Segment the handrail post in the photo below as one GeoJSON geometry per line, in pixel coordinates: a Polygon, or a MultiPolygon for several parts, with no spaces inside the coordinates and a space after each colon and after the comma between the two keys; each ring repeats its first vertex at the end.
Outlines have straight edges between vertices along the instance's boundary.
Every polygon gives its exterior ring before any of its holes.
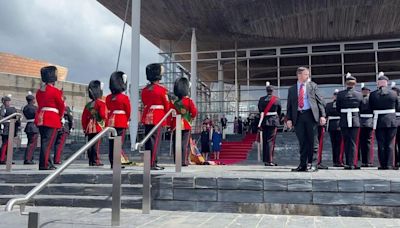
{"type": "Polygon", "coordinates": [[[112,226],[120,226],[120,221],[121,199],[121,155],[122,145],[121,136],[114,136],[113,139],[113,175],[112,196],[112,215],[111,222],[112,226]]]}
{"type": "Polygon", "coordinates": [[[182,126],[182,122],[181,120],[182,116],[180,115],[176,115],[176,120],[175,139],[175,172],[179,173],[180,171],[181,173],[182,161],[182,130],[181,132],[182,126]]]}
{"type": "Polygon", "coordinates": [[[151,176],[150,169],[151,163],[150,165],[151,156],[151,152],[150,150],[146,150],[144,151],[140,151],[143,155],[144,168],[143,177],[143,190],[142,209],[142,214],[149,214],[151,209],[151,176]]]}
{"type": "Polygon", "coordinates": [[[262,161],[261,160],[261,154],[263,150],[263,133],[261,129],[259,135],[260,138],[259,143],[258,158],[258,162],[262,161]]]}
{"type": "Polygon", "coordinates": [[[10,119],[9,128],[8,142],[7,151],[6,170],[8,172],[10,172],[12,167],[13,151],[14,135],[15,131],[15,127],[16,119],[10,119]]]}

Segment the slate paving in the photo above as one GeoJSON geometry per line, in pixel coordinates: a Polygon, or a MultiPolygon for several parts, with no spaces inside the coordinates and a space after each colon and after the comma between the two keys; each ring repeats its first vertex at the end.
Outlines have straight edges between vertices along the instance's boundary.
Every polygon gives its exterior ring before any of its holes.
{"type": "MultiPolygon", "coordinates": [[[[317,228],[364,227],[362,228],[377,227],[381,228],[390,227],[400,227],[400,219],[368,218],[338,217],[298,216],[258,214],[211,213],[195,212],[180,212],[162,211],[154,210],[148,215],[143,215],[140,210],[128,209],[121,210],[121,227],[125,228],[138,227],[182,228],[205,227],[209,228],[216,227],[220,228],[225,227],[268,227],[297,228],[304,227],[317,228]]],[[[27,207],[25,210],[39,212],[40,224],[40,228],[102,228],[111,227],[111,209],[81,208],[45,207],[27,207]]],[[[16,210],[13,212],[4,212],[4,207],[0,207],[0,227],[5,227],[22,228],[27,227],[27,216],[22,215],[16,210]]]]}

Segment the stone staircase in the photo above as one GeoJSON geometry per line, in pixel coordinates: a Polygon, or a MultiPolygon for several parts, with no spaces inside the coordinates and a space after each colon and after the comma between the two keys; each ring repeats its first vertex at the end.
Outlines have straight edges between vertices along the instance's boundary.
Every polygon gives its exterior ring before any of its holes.
{"type": "MultiPolygon", "coordinates": [[[[62,174],[57,179],[39,193],[28,205],[44,206],[88,207],[99,208],[111,208],[112,177],[112,173],[99,173],[81,172],[77,174],[71,173],[62,174]]],[[[2,173],[0,176],[0,204],[6,204],[9,199],[23,195],[27,193],[49,174],[48,172],[44,173],[42,172],[30,171],[29,174],[17,173],[2,173]]],[[[122,189],[121,200],[122,208],[141,208],[142,196],[142,174],[132,174],[124,173],[122,176],[122,189]]]]}

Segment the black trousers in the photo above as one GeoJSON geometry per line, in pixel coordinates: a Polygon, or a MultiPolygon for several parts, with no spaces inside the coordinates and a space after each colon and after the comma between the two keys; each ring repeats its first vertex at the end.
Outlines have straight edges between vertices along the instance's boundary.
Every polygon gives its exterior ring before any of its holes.
{"type": "Polygon", "coordinates": [[[39,159],[39,169],[46,169],[53,166],[52,160],[51,157],[51,151],[53,147],[57,133],[57,129],[44,126],[39,126],[39,130],[41,138],[40,158],[39,159]]]}
{"type": "Polygon", "coordinates": [[[67,138],[69,134],[68,132],[60,131],[58,131],[57,134],[54,146],[54,163],[59,163],[61,162],[61,158],[65,143],[67,138]]]}
{"type": "MultiPolygon", "coordinates": [[[[99,164],[101,163],[100,156],[100,148],[101,140],[98,140],[97,143],[87,150],[89,160],[89,164],[99,164]]],[[[95,134],[88,134],[88,141],[92,140],[97,134],[98,133],[93,133],[95,134]]]]}
{"type": "Polygon", "coordinates": [[[360,127],[354,127],[350,128],[342,127],[341,130],[343,136],[344,144],[344,149],[345,157],[346,159],[345,164],[349,166],[358,166],[358,155],[359,135],[360,127]]]}
{"type": "Polygon", "coordinates": [[[7,151],[8,145],[8,137],[9,139],[8,135],[1,135],[2,139],[1,151],[0,162],[5,162],[6,160],[7,151]]]}
{"type": "MultiPolygon", "coordinates": [[[[188,158],[190,151],[189,141],[191,136],[191,132],[188,130],[182,130],[182,140],[181,144],[182,160],[182,165],[187,165],[188,163],[188,158]]],[[[172,148],[174,159],[174,163],[175,161],[175,133],[174,131],[173,142],[173,150],[172,148]]]]}
{"type": "MultiPolygon", "coordinates": [[[[121,136],[121,146],[123,147],[125,139],[126,129],[127,128],[115,128],[118,136],[121,136]]],[[[113,141],[114,143],[113,139],[110,139],[109,142],[109,160],[112,168],[113,164],[113,154],[114,150],[113,145],[114,147],[113,141]]],[[[126,157],[126,155],[124,151],[122,149],[121,151],[121,156],[126,157]]]]}
{"type": "Polygon", "coordinates": [[[371,145],[373,138],[373,128],[363,127],[361,128],[360,129],[360,140],[359,153],[361,156],[361,160],[363,164],[368,164],[372,163],[374,154],[373,151],[373,145],[371,145]]]}
{"type": "Polygon", "coordinates": [[[397,127],[392,127],[390,128],[379,128],[375,130],[378,147],[378,155],[380,166],[385,168],[388,167],[392,167],[394,162],[393,159],[395,143],[395,139],[397,131],[397,127]]]}
{"type": "MultiPolygon", "coordinates": [[[[151,137],[145,144],[145,149],[151,151],[151,165],[152,167],[156,166],[157,162],[157,155],[160,149],[160,144],[162,136],[162,128],[158,128],[151,137]]],[[[155,125],[145,125],[145,135],[146,135],[152,130],[155,125]]]]}
{"type": "Polygon", "coordinates": [[[341,145],[342,135],[340,130],[329,131],[332,148],[332,159],[334,166],[335,164],[339,164],[341,163],[340,159],[340,155],[341,145]]]}
{"type": "Polygon", "coordinates": [[[33,159],[34,152],[37,146],[37,142],[39,134],[37,133],[27,133],[27,136],[28,140],[26,148],[24,157],[24,161],[32,161],[33,159]]]}
{"type": "Polygon", "coordinates": [[[396,138],[395,155],[395,165],[398,166],[399,166],[400,160],[400,127],[397,128],[396,138]]]}
{"type": "Polygon", "coordinates": [[[263,134],[263,162],[265,163],[269,163],[273,162],[274,150],[277,127],[273,126],[263,126],[263,130],[262,128],[263,134]]]}
{"type": "Polygon", "coordinates": [[[298,112],[297,121],[295,127],[296,135],[298,139],[299,143],[300,151],[300,167],[304,168],[307,166],[307,162],[312,162],[314,147],[315,135],[319,134],[318,133],[317,124],[315,121],[311,109],[302,113],[298,112]]]}

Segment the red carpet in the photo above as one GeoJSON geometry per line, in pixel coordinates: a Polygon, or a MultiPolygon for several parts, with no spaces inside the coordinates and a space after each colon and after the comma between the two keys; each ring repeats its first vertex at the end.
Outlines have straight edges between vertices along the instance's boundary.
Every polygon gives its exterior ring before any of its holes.
{"type": "Polygon", "coordinates": [[[257,134],[249,134],[244,137],[242,141],[237,141],[223,142],[220,155],[220,159],[214,161],[217,161],[227,165],[229,164],[233,164],[238,163],[247,159],[247,156],[252,147],[253,144],[256,139],[257,134]]]}

